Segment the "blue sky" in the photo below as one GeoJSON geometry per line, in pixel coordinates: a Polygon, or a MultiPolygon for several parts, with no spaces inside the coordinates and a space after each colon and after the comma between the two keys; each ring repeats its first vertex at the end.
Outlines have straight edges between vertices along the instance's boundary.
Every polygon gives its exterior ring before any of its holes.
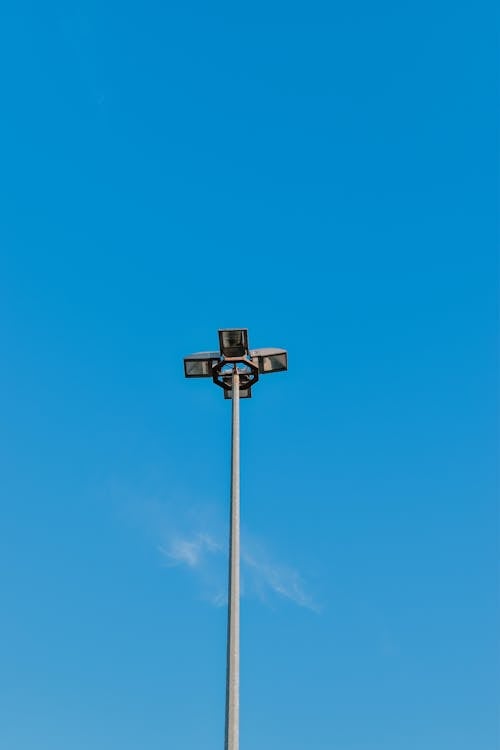
{"type": "Polygon", "coordinates": [[[0,190],[1,494],[0,745],[11,750],[215,750],[223,744],[225,629],[225,553],[228,503],[229,405],[208,382],[183,380],[182,355],[216,347],[219,326],[249,326],[251,345],[288,348],[290,372],[263,380],[242,408],[242,489],[243,553],[241,750],[495,750],[499,745],[497,722],[498,687],[497,260],[497,14],[493,2],[228,3],[174,2],[18,2],[1,9],[2,118],[0,190]]]}

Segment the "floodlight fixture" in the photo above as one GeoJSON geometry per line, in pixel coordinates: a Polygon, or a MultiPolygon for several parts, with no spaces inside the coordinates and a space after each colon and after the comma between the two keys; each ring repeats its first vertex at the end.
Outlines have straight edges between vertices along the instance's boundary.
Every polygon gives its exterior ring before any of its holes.
{"type": "Polygon", "coordinates": [[[219,352],[202,352],[189,355],[184,358],[184,365],[185,377],[189,378],[212,377],[212,370],[219,360],[220,356],[219,352]]]}
{"type": "Polygon", "coordinates": [[[287,369],[287,353],[285,349],[269,348],[262,348],[264,349],[254,350],[249,353],[252,360],[257,365],[260,374],[265,374],[273,372],[286,371],[287,369]]]}
{"type": "Polygon", "coordinates": [[[219,335],[220,350],[222,355],[227,358],[242,357],[246,356],[248,353],[248,329],[243,329],[234,328],[230,329],[220,329],[218,333],[219,335]]]}

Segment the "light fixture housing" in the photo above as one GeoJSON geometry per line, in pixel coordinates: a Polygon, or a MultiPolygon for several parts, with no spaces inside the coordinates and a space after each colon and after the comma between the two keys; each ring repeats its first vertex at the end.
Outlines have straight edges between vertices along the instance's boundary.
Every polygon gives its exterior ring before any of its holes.
{"type": "MultiPolygon", "coordinates": [[[[251,388],[239,388],[239,399],[252,398],[251,388]]],[[[225,388],[224,393],[224,399],[232,399],[233,395],[233,389],[226,390],[225,388]]]]}
{"type": "Polygon", "coordinates": [[[258,367],[260,374],[265,374],[287,370],[287,351],[283,349],[273,348],[262,348],[264,349],[251,350],[250,355],[251,359],[258,367]]]}
{"type": "Polygon", "coordinates": [[[198,353],[191,354],[184,358],[184,370],[186,378],[212,377],[212,372],[213,368],[220,358],[220,354],[217,352],[200,352],[198,353]]]}
{"type": "Polygon", "coordinates": [[[248,354],[248,329],[243,329],[234,328],[230,329],[221,329],[218,331],[221,355],[227,358],[234,358],[243,357],[248,354]]]}
{"type": "MultiPolygon", "coordinates": [[[[248,398],[252,397],[251,387],[254,382],[251,374],[240,372],[240,380],[239,395],[240,399],[248,398]]],[[[222,377],[222,383],[218,383],[224,388],[224,399],[233,399],[232,379],[232,375],[226,375],[222,377]]]]}

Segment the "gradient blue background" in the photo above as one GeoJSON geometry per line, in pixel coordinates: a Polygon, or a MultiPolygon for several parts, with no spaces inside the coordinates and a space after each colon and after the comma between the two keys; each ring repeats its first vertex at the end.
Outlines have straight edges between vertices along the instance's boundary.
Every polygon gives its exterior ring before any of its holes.
{"type": "Polygon", "coordinates": [[[245,533],[259,540],[271,560],[296,572],[313,609],[272,593],[243,597],[241,750],[494,750],[498,747],[497,460],[497,20],[494,2],[252,2],[8,2],[0,10],[1,117],[0,124],[1,499],[0,746],[8,750],[218,750],[223,742],[225,609],[211,604],[204,592],[203,571],[166,565],[160,550],[169,526],[203,518],[225,525],[228,491],[229,405],[208,382],[183,380],[182,355],[216,347],[219,326],[249,326],[252,345],[288,347],[290,373],[265,379],[242,406],[243,514],[245,533]]]}

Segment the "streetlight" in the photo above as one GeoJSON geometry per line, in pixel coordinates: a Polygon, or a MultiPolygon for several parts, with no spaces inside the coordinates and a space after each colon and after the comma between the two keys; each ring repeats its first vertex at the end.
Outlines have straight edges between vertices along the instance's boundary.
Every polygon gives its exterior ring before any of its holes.
{"type": "Polygon", "coordinates": [[[214,383],[223,389],[225,399],[232,399],[231,474],[228,603],[225,729],[225,750],[238,750],[239,746],[239,618],[240,582],[240,429],[239,406],[240,398],[251,398],[252,388],[259,379],[259,375],[287,370],[287,352],[283,349],[269,348],[249,350],[248,341],[248,329],[219,329],[219,352],[197,352],[184,358],[184,371],[187,378],[211,377],[214,383]]]}

